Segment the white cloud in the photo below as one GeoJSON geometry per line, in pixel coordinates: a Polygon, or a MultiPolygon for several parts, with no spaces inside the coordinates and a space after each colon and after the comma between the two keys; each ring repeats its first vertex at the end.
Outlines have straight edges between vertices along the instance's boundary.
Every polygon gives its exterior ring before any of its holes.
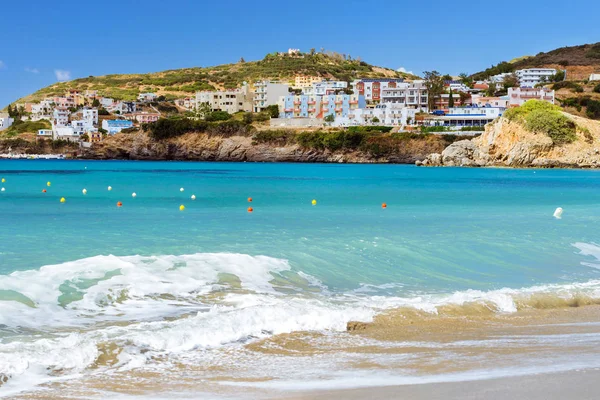
{"type": "Polygon", "coordinates": [[[399,72],[410,74],[414,74],[413,73],[412,71],[408,71],[403,67],[401,67],[396,70],[399,72]]]}
{"type": "Polygon", "coordinates": [[[6,67],[6,65],[1,59],[0,61],[0,69],[2,69],[6,67]]]}
{"type": "Polygon", "coordinates": [[[36,68],[32,68],[26,67],[24,70],[27,72],[35,74],[39,74],[40,71],[36,68]]]}
{"type": "Polygon", "coordinates": [[[54,70],[56,77],[58,81],[67,81],[71,79],[71,72],[66,70],[65,70],[58,69],[54,70]]]}

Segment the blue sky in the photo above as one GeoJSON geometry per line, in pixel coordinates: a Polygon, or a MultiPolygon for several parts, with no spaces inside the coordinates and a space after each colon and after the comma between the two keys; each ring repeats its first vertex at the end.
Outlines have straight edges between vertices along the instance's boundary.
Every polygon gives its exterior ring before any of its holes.
{"type": "Polygon", "coordinates": [[[31,0],[27,2],[5,1],[0,8],[3,21],[0,25],[1,48],[0,55],[0,107],[57,80],[115,73],[149,72],[185,67],[214,65],[237,61],[241,56],[248,60],[260,59],[268,52],[285,50],[290,47],[303,49],[323,48],[360,57],[367,62],[396,69],[402,67],[415,73],[435,69],[444,73],[476,72],[500,61],[561,47],[600,41],[600,2],[592,0],[575,0],[568,3],[550,0],[468,2],[387,0],[356,1],[352,0],[250,1],[234,0],[225,1],[181,0],[167,2],[158,0],[50,1],[31,0]]]}

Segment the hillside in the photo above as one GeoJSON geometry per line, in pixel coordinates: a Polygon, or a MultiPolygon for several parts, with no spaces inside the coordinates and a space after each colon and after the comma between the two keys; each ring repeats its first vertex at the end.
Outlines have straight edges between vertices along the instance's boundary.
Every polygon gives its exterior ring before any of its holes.
{"type": "Polygon", "coordinates": [[[349,81],[359,77],[395,77],[414,78],[413,76],[386,68],[379,67],[336,53],[328,52],[326,53],[302,53],[295,55],[273,53],[258,61],[245,62],[241,59],[239,63],[208,67],[197,67],[142,74],[121,74],[82,78],[54,84],[18,100],[19,103],[37,101],[49,96],[63,94],[67,89],[88,90],[98,90],[100,95],[121,100],[134,100],[140,92],[152,92],[172,98],[189,96],[199,90],[212,90],[220,88],[232,88],[240,86],[244,81],[249,82],[265,79],[292,80],[295,75],[303,74],[331,79],[349,81]]]}
{"type": "Polygon", "coordinates": [[[473,74],[472,77],[477,80],[501,73],[510,72],[520,69],[538,67],[554,68],[567,70],[567,79],[572,80],[584,80],[589,78],[590,74],[596,72],[600,72],[600,42],[593,44],[588,44],[576,46],[562,47],[551,51],[538,53],[536,56],[527,56],[516,58],[508,62],[504,61],[483,71],[473,74]]]}

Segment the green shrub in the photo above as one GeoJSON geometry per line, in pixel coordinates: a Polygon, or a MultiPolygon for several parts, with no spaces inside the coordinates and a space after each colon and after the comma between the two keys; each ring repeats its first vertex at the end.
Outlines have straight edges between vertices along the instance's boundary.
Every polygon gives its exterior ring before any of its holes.
{"type": "Polygon", "coordinates": [[[559,107],[547,102],[536,100],[529,100],[519,107],[513,108],[505,112],[504,116],[509,120],[521,123],[529,130],[536,133],[546,134],[551,138],[554,144],[561,144],[573,142],[576,138],[576,133],[577,127],[574,122],[562,114],[559,107]]]}
{"type": "Polygon", "coordinates": [[[596,100],[589,100],[587,103],[586,117],[587,116],[592,119],[600,119],[600,101],[596,100]]]}
{"type": "Polygon", "coordinates": [[[570,143],[576,140],[576,124],[572,121],[557,111],[550,112],[543,110],[533,110],[526,118],[526,122],[525,127],[531,132],[547,134],[555,144],[561,144],[570,143]]]}
{"type": "Polygon", "coordinates": [[[205,120],[208,122],[221,121],[225,121],[231,119],[232,115],[224,111],[214,111],[205,116],[205,120]]]}
{"type": "Polygon", "coordinates": [[[570,81],[562,81],[554,84],[552,87],[553,90],[559,90],[565,88],[570,89],[576,92],[580,93],[584,91],[582,86],[574,82],[570,81]]]}
{"type": "Polygon", "coordinates": [[[252,136],[253,144],[260,144],[264,143],[279,144],[283,145],[287,144],[294,143],[296,138],[296,134],[292,131],[284,130],[267,130],[263,131],[258,131],[252,136]]]}
{"type": "Polygon", "coordinates": [[[600,84],[598,84],[593,88],[593,92],[598,93],[600,93],[600,84]]]}

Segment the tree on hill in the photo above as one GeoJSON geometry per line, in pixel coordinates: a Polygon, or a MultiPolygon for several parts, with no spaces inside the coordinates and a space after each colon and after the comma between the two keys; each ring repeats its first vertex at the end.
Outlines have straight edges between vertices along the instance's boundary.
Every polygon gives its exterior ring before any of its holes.
{"type": "Polygon", "coordinates": [[[443,92],[444,88],[444,82],[443,78],[438,71],[424,71],[424,83],[427,89],[428,93],[428,106],[431,111],[434,107],[435,103],[435,99],[440,96],[443,92]]]}
{"type": "Polygon", "coordinates": [[[490,82],[489,85],[488,89],[486,91],[486,96],[490,97],[494,97],[497,91],[496,84],[495,82],[490,82]]]}
{"type": "Polygon", "coordinates": [[[239,61],[239,63],[245,63],[246,62],[244,58],[242,56],[239,61]]]}
{"type": "Polygon", "coordinates": [[[325,122],[332,123],[335,121],[335,116],[332,114],[330,114],[326,116],[325,115],[324,120],[325,122]]]}
{"type": "Polygon", "coordinates": [[[472,81],[467,74],[463,72],[459,74],[459,78],[461,82],[462,83],[467,86],[470,87],[472,86],[472,81]]]}
{"type": "Polygon", "coordinates": [[[380,121],[378,117],[375,117],[370,121],[375,124],[380,123],[380,121]]]}
{"type": "Polygon", "coordinates": [[[93,98],[95,99],[92,102],[92,107],[98,107],[100,106],[100,102],[97,98],[93,98]]]}
{"type": "Polygon", "coordinates": [[[450,89],[449,94],[448,107],[450,108],[454,107],[454,102],[453,93],[452,89],[450,89]]]}
{"type": "Polygon", "coordinates": [[[553,82],[560,82],[565,80],[565,77],[566,75],[564,70],[559,70],[549,79],[553,82]]]}
{"type": "Polygon", "coordinates": [[[507,75],[503,78],[502,85],[506,91],[510,88],[515,87],[517,87],[519,84],[518,78],[516,74],[514,73],[510,73],[512,74],[507,75]]]}
{"type": "Polygon", "coordinates": [[[279,110],[279,106],[277,105],[271,105],[267,107],[266,107],[265,111],[272,117],[270,118],[278,118],[280,113],[279,110]]]}

